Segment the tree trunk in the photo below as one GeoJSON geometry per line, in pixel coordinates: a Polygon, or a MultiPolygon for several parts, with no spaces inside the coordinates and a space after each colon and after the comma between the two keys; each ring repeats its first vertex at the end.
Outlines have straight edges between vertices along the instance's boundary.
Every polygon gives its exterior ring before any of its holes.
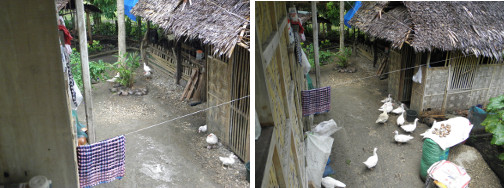
{"type": "Polygon", "coordinates": [[[142,25],[141,18],[142,17],[138,16],[136,18],[138,25],[137,32],[138,40],[141,40],[142,34],[142,25]]]}
{"type": "Polygon", "coordinates": [[[340,1],[340,51],[342,51],[344,47],[344,1],[340,1]]]}
{"type": "Polygon", "coordinates": [[[313,37],[314,57],[314,60],[316,72],[316,88],[320,88],[321,86],[320,74],[319,51],[318,37],[319,31],[319,25],[317,21],[317,13],[316,2],[312,1],[311,3],[312,13],[313,37]]]}
{"type": "Polygon", "coordinates": [[[124,5],[124,0],[117,0],[117,13],[118,33],[118,45],[119,53],[118,51],[119,59],[121,62],[125,62],[124,61],[126,50],[126,37],[125,24],[124,5]]]}

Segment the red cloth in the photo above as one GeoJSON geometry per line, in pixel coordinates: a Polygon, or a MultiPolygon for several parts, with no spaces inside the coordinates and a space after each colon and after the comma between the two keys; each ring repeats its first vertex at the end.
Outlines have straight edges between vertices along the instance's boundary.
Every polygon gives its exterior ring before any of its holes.
{"type": "Polygon", "coordinates": [[[300,34],[304,33],[304,29],[302,25],[302,23],[301,25],[299,21],[296,22],[292,22],[293,25],[299,25],[299,32],[300,34]]]}
{"type": "Polygon", "coordinates": [[[58,29],[63,31],[64,32],[64,36],[65,44],[71,45],[71,41],[73,38],[65,26],[61,25],[58,25],[58,29]]]}

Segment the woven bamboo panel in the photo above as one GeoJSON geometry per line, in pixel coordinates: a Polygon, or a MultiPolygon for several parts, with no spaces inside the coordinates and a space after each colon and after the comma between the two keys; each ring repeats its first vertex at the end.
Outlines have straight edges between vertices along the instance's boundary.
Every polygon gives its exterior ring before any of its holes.
{"type": "MultiPolygon", "coordinates": [[[[231,103],[231,113],[230,128],[229,132],[230,136],[229,143],[231,150],[235,152],[242,160],[247,161],[249,160],[250,151],[249,144],[249,131],[250,127],[249,122],[249,108],[250,110],[249,98],[245,98],[231,103]]],[[[250,94],[249,88],[250,76],[250,59],[249,61],[250,54],[247,49],[237,46],[234,51],[232,59],[233,61],[227,66],[232,66],[231,89],[231,98],[234,99],[240,98],[250,94]]]]}
{"type": "MultiPolygon", "coordinates": [[[[220,104],[231,100],[230,92],[231,88],[230,89],[231,72],[230,67],[225,63],[209,56],[208,61],[207,78],[207,92],[208,106],[212,106],[220,104]]],[[[224,143],[228,143],[229,137],[230,108],[230,105],[222,105],[222,106],[208,110],[207,115],[207,121],[208,129],[219,137],[220,141],[224,143]]]]}

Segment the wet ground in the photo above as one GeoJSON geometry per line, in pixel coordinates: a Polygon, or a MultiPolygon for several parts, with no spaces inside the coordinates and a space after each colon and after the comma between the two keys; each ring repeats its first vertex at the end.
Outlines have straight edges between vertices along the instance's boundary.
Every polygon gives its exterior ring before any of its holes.
{"type": "MultiPolygon", "coordinates": [[[[119,96],[109,91],[112,86],[110,83],[104,82],[93,85],[93,104],[94,124],[96,131],[96,140],[100,141],[120,135],[126,135],[126,173],[123,179],[100,185],[96,187],[248,187],[249,183],[245,180],[246,172],[243,162],[239,161],[228,168],[222,167],[219,156],[228,156],[230,152],[223,146],[208,151],[205,140],[208,133],[198,133],[198,127],[205,124],[205,112],[164,123],[142,131],[134,132],[137,130],[206,108],[206,103],[191,107],[185,102],[179,100],[184,87],[174,84],[174,79],[166,76],[154,73],[152,80],[147,80],[141,76],[142,72],[141,68],[136,71],[137,75],[134,87],[139,88],[147,87],[150,92],[145,96],[119,96]]],[[[84,123],[85,119],[84,105],[82,103],[78,110],[79,120],[84,123]]],[[[101,59],[108,62],[117,60],[112,56],[99,57],[90,61],[101,59]]]]}
{"type": "MultiPolygon", "coordinates": [[[[406,134],[396,123],[397,115],[389,114],[389,118],[386,124],[376,124],[375,122],[380,113],[379,109],[382,104],[380,101],[388,95],[387,90],[388,79],[380,80],[374,76],[377,69],[372,67],[372,62],[358,57],[353,57],[349,60],[357,69],[357,73],[340,73],[334,70],[334,66],[330,65],[322,66],[321,71],[322,86],[331,86],[331,111],[314,117],[314,125],[333,118],[342,129],[332,135],[334,141],[330,157],[331,162],[330,166],[334,169],[335,173],[332,177],[343,182],[349,187],[423,187],[424,183],[420,177],[420,162],[422,154],[423,138],[419,135],[424,132],[430,127],[419,122],[415,131],[411,135],[415,138],[408,143],[399,145],[395,143],[393,131],[398,130],[400,134],[406,134]],[[362,163],[372,155],[374,147],[378,148],[377,153],[379,159],[376,167],[371,171],[362,163]]],[[[473,176],[484,176],[489,173],[484,167],[480,165],[468,171],[474,172],[473,176]],[[486,172],[484,174],[475,172],[486,172]]],[[[499,187],[498,181],[477,183],[482,187],[499,187]]],[[[485,163],[482,158],[478,162],[485,163]]],[[[315,75],[310,75],[314,81],[315,75]]],[[[481,178],[474,179],[480,182],[481,178]]]]}
{"type": "Polygon", "coordinates": [[[343,182],[349,187],[420,187],[424,184],[419,175],[422,144],[422,138],[419,134],[430,128],[426,125],[418,123],[415,131],[411,135],[415,138],[406,144],[399,145],[395,143],[393,131],[398,130],[400,134],[404,134],[401,128],[396,125],[396,120],[398,116],[390,114],[387,124],[376,124],[375,122],[380,113],[379,108],[383,104],[379,101],[387,97],[387,80],[380,80],[375,77],[366,79],[362,78],[374,75],[376,70],[372,67],[372,62],[359,58],[352,57],[350,61],[357,67],[357,73],[341,73],[334,71],[330,64],[322,68],[322,86],[331,86],[331,111],[315,117],[314,125],[319,122],[331,119],[335,120],[337,124],[344,128],[332,135],[335,138],[330,156],[331,166],[336,172],[332,177],[343,182]],[[377,152],[379,160],[377,166],[372,170],[367,169],[363,162],[372,155],[374,146],[378,148],[377,152]],[[354,82],[350,80],[359,80],[354,82]]]}

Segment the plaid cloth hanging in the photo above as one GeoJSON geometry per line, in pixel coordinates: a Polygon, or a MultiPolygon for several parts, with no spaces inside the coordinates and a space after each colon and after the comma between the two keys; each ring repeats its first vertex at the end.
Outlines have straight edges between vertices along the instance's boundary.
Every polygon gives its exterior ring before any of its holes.
{"type": "Polygon", "coordinates": [[[329,87],[322,87],[324,88],[319,88],[308,90],[302,91],[302,106],[303,116],[305,116],[327,112],[330,110],[330,106],[331,88],[329,87]]]}
{"type": "Polygon", "coordinates": [[[122,179],[125,172],[125,137],[122,135],[90,145],[78,146],[77,149],[77,155],[80,187],[84,187],[86,188],[95,186],[102,183],[110,182],[116,179],[122,179]]]}

